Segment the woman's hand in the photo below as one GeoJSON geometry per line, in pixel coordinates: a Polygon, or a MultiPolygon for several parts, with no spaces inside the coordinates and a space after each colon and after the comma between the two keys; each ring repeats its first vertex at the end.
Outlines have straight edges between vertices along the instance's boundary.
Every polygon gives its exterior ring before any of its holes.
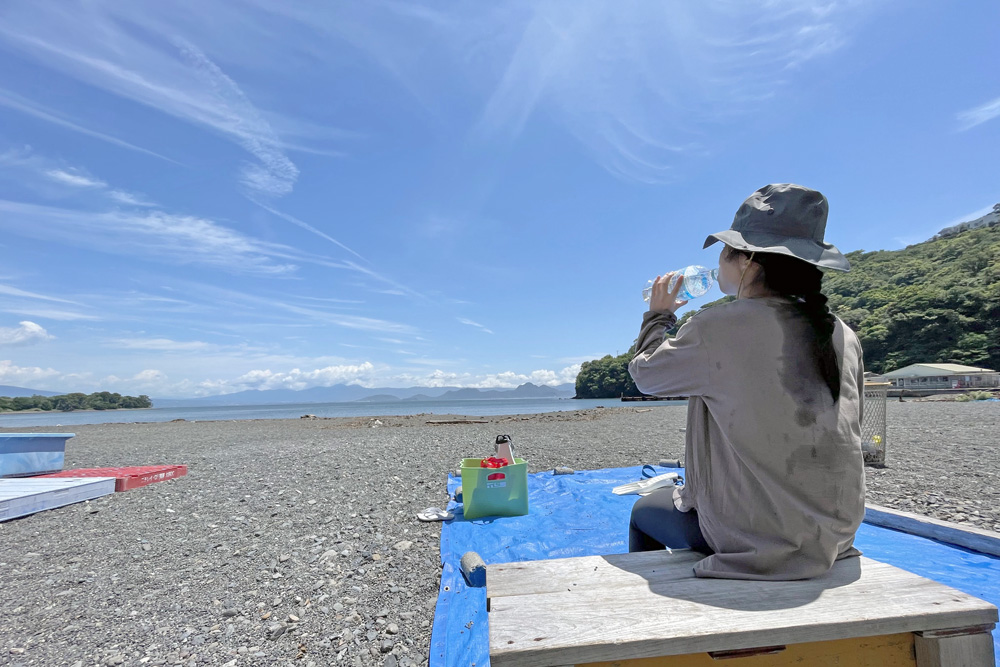
{"type": "Polygon", "coordinates": [[[652,294],[649,303],[649,310],[656,312],[666,312],[673,313],[680,307],[687,303],[687,301],[676,299],[683,284],[683,280],[678,280],[671,291],[668,287],[669,281],[676,272],[672,272],[665,275],[657,277],[652,286],[652,294]]]}

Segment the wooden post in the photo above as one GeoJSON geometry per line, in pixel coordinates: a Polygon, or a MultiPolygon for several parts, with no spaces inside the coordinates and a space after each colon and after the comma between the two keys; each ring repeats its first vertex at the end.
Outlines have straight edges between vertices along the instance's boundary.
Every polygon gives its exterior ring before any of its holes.
{"type": "Polygon", "coordinates": [[[915,632],[915,651],[917,667],[993,667],[995,662],[992,632],[993,625],[957,629],[919,632],[915,632]]]}

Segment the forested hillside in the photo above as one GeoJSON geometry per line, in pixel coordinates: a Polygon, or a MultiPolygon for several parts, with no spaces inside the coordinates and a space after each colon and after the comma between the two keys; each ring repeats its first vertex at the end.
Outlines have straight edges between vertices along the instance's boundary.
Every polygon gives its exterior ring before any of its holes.
{"type": "Polygon", "coordinates": [[[866,368],[878,372],[886,372],[916,362],[946,362],[1000,369],[1000,225],[967,231],[952,237],[936,239],[897,251],[855,252],[847,254],[853,267],[849,273],[828,272],[824,280],[824,292],[829,296],[831,308],[858,333],[864,347],[866,368]]]}
{"type": "Polygon", "coordinates": [[[45,396],[40,395],[11,397],[0,396],[0,412],[12,412],[33,410],[48,411],[98,410],[151,408],[152,404],[148,396],[124,396],[118,393],[104,392],[96,392],[91,394],[75,393],[61,395],[45,396]]]}
{"type": "MultiPolygon", "coordinates": [[[[857,332],[864,348],[866,370],[882,373],[917,362],[955,363],[1000,369],[1000,225],[966,231],[953,236],[941,237],[897,251],[853,252],[847,254],[852,266],[850,273],[826,272],[823,289],[832,310],[857,332]]],[[[581,398],[599,398],[638,394],[626,370],[631,351],[617,357],[609,356],[583,364],[577,379],[577,396],[581,398]]],[[[727,298],[702,306],[711,307],[727,298]]],[[[685,321],[694,313],[687,313],[681,322],[685,321]]]]}

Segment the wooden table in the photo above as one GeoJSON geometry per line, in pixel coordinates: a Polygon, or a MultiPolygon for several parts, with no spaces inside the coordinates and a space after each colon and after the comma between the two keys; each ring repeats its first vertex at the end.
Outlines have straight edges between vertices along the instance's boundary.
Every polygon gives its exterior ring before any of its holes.
{"type": "Polygon", "coordinates": [[[584,665],[633,667],[719,665],[718,660],[726,657],[725,667],[749,665],[868,665],[880,667],[903,665],[954,667],[995,666],[991,632],[997,620],[996,606],[933,581],[864,557],[839,560],[827,575],[806,581],[768,582],[695,578],[691,567],[702,557],[690,551],[652,552],[488,565],[487,588],[491,664],[495,667],[514,665],[525,667],[584,665]]]}

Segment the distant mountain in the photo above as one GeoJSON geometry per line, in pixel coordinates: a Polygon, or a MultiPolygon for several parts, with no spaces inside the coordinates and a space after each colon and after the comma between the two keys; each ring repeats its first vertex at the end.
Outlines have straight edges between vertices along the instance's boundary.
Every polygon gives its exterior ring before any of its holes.
{"type": "Polygon", "coordinates": [[[526,383],[514,389],[498,390],[486,390],[452,387],[368,388],[341,384],[328,387],[317,387],[301,390],[250,390],[218,396],[184,399],[152,399],[155,407],[206,407],[248,405],[262,405],[364,401],[421,400],[443,399],[448,400],[472,400],[494,398],[569,398],[575,395],[575,384],[568,383],[552,387],[526,383]]]}
{"type": "Polygon", "coordinates": [[[61,395],[60,392],[56,392],[19,387],[4,385],[0,385],[0,396],[13,398],[16,397],[29,397],[34,395],[49,396],[61,395]]]}
{"type": "Polygon", "coordinates": [[[402,400],[411,401],[420,401],[433,400],[433,397],[429,396],[425,394],[416,394],[414,395],[402,400]]]}
{"type": "Polygon", "coordinates": [[[314,387],[302,390],[275,389],[271,390],[249,390],[223,395],[181,399],[153,399],[154,407],[177,407],[263,405],[309,403],[346,402],[361,400],[373,395],[384,394],[399,398],[404,398],[422,392],[430,393],[436,396],[455,387],[431,388],[366,388],[355,385],[338,384],[328,387],[314,387]]]}

